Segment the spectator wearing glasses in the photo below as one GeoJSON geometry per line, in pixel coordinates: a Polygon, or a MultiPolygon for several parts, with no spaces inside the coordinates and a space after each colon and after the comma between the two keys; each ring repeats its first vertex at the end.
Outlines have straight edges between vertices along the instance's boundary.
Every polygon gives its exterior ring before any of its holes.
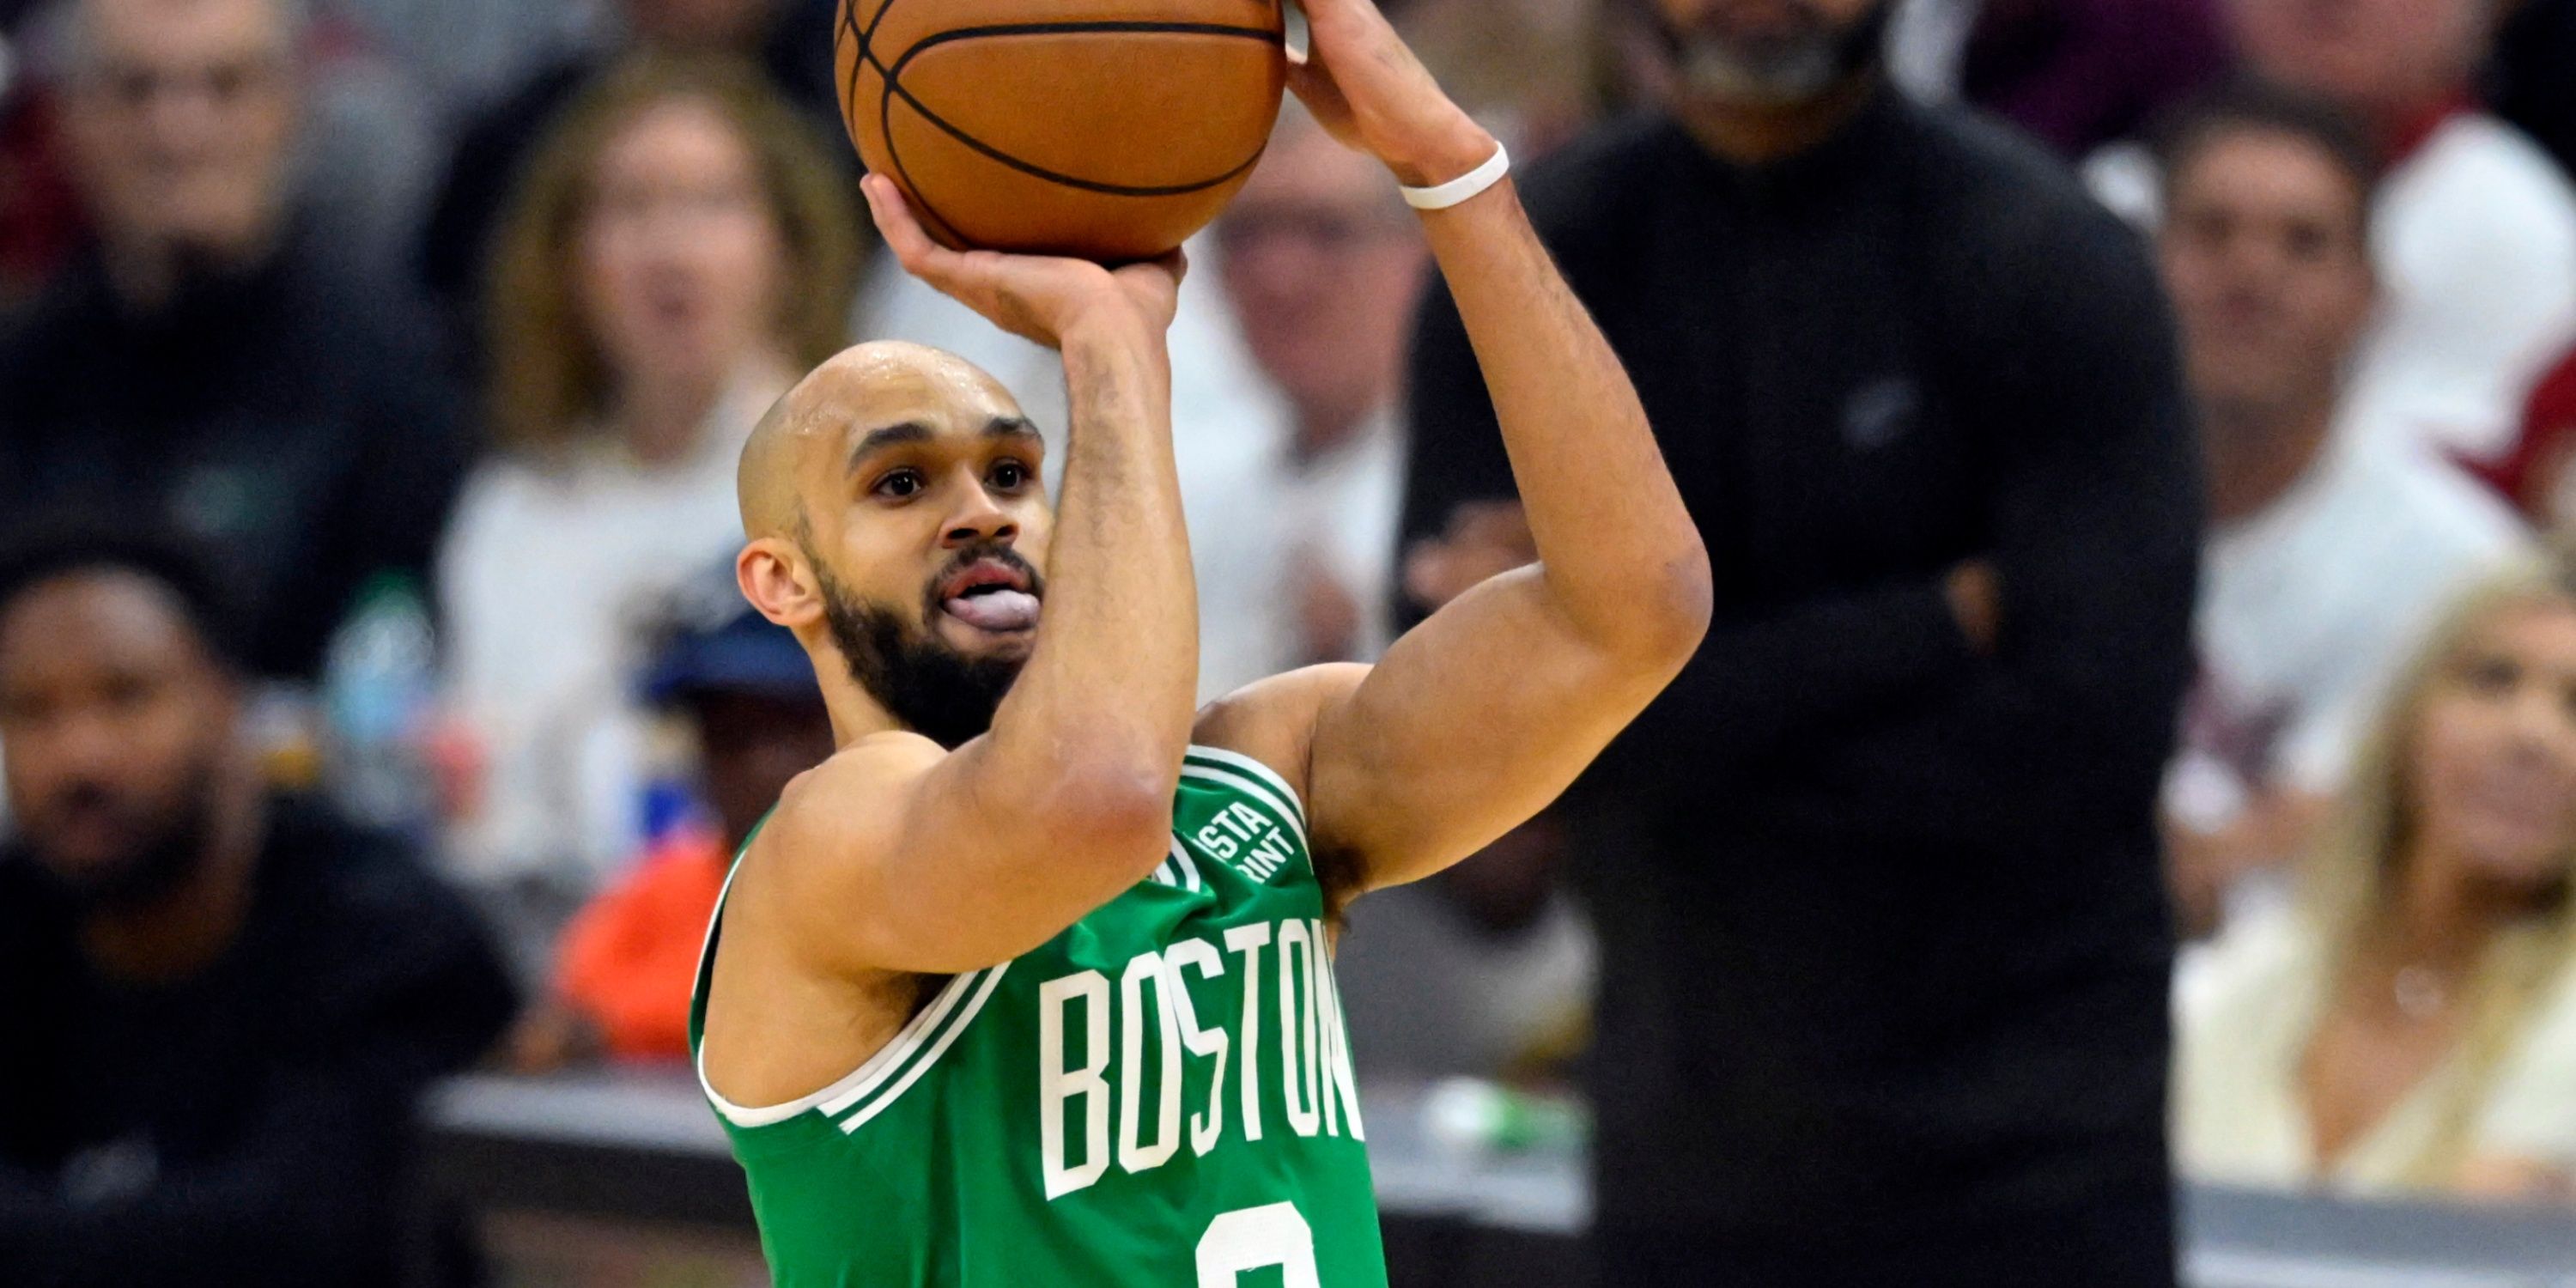
{"type": "MultiPolygon", "coordinates": [[[[1430,263],[1417,220],[1367,157],[1337,144],[1292,102],[1254,176],[1215,227],[1217,277],[1274,412],[1256,433],[1202,428],[1177,441],[1200,593],[1202,693],[1221,695],[1254,680],[1317,662],[1375,659],[1390,640],[1405,439],[1400,418],[1407,333],[1430,263]]],[[[1340,967],[1353,1034],[1376,1068],[1397,1076],[1504,1073],[1546,1063],[1582,1025],[1594,958],[1589,927],[1553,882],[1559,832],[1542,818],[1432,881],[1381,893],[1355,912],[1340,967]]]]}
{"type": "Polygon", "coordinates": [[[1375,167],[1335,142],[1292,104],[1255,174],[1215,228],[1219,283],[1269,401],[1259,429],[1196,427],[1177,443],[1202,594],[1202,692],[1224,694],[1256,679],[1317,662],[1374,658],[1389,640],[1387,616],[1401,496],[1403,437],[1399,420],[1405,336],[1430,261],[1415,220],[1375,167]]]}
{"type": "Polygon", "coordinates": [[[427,564],[465,464],[454,406],[434,377],[403,299],[385,283],[338,269],[324,228],[299,212],[291,171],[300,120],[299,21],[289,0],[75,0],[48,76],[59,86],[60,137],[95,240],[0,342],[0,511],[27,513],[41,501],[165,519],[217,551],[242,589],[250,623],[246,662],[264,675],[309,678],[357,588],[378,571],[421,572],[427,564]]]}

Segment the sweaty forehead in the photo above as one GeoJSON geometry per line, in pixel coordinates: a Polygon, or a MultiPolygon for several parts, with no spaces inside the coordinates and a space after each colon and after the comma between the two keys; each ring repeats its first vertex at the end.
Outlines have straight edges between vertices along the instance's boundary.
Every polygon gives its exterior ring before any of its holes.
{"type": "Polygon", "coordinates": [[[784,531],[805,505],[838,490],[854,450],[872,434],[900,426],[933,436],[980,434],[996,420],[1021,417],[1017,403],[997,381],[960,357],[905,342],[873,342],[842,352],[808,375],[765,417],[745,447],[739,486],[747,536],[784,531]]]}
{"type": "Polygon", "coordinates": [[[1016,401],[997,381],[965,360],[944,352],[911,345],[877,345],[850,351],[818,374],[818,423],[829,431],[819,436],[838,450],[847,451],[861,435],[890,424],[917,423],[940,432],[977,432],[993,418],[1021,415],[1016,401]]]}

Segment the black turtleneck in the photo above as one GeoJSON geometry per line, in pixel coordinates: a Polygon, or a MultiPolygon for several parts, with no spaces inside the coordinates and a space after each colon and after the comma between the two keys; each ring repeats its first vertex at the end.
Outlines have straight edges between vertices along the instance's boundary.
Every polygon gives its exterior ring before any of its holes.
{"type": "Polygon", "coordinates": [[[0,515],[77,507],[169,525],[203,540],[234,577],[250,617],[254,666],[269,676],[312,678],[328,637],[363,580],[382,570],[425,576],[468,457],[456,402],[437,374],[421,314],[366,284],[335,280],[301,228],[249,271],[191,282],[166,306],[140,309],[118,296],[95,255],[76,261],[15,325],[0,328],[0,515]]]}
{"type": "MultiPolygon", "coordinates": [[[[2194,455],[2166,308],[2141,244],[2034,146],[1881,92],[1827,144],[1758,170],[1717,161],[1668,118],[1619,122],[1533,169],[1524,190],[1540,230],[1627,365],[1713,558],[1717,619],[1700,657],[1569,798],[1578,878],[1596,914],[1604,954],[1594,1067],[1604,1245],[1722,1249],[1745,1282],[2169,1286],[2163,1116],[2168,946],[2152,808],[2185,676],[2199,517],[2194,455]],[[2004,588],[2001,648],[1981,657],[1953,621],[1943,577],[1962,560],[1991,560],[2004,588]],[[2094,1265],[2019,1261],[2042,1233],[2094,1265]]],[[[1494,417],[1453,305],[1435,290],[1417,338],[1407,537],[1435,534],[1458,504],[1511,492],[1494,417]]]]}

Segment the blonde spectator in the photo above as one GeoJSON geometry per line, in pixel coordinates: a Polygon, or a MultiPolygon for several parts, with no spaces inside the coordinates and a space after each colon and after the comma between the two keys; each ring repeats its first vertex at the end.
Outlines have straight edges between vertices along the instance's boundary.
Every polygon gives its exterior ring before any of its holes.
{"type": "Polygon", "coordinates": [[[609,76],[570,114],[529,171],[492,269],[492,419],[502,452],[471,480],[442,559],[453,709],[480,750],[481,773],[466,772],[453,855],[464,874],[491,882],[539,875],[578,892],[637,847],[642,749],[636,703],[623,681],[638,665],[639,610],[739,542],[733,476],[742,439],[794,373],[838,350],[860,267],[859,221],[842,171],[827,163],[801,124],[748,69],[728,62],[646,57],[609,76]]]}
{"type": "Polygon", "coordinates": [[[2200,1180],[2378,1194],[2413,1191],[2513,1198],[2563,1192],[2576,1158],[2576,924],[2567,893],[2576,847],[2576,570],[2563,563],[2508,572],[2466,595],[2399,684],[2348,790],[2340,820],[2310,860],[2298,905],[2241,920],[2183,979],[2174,1138],[2184,1173],[2200,1180]]]}

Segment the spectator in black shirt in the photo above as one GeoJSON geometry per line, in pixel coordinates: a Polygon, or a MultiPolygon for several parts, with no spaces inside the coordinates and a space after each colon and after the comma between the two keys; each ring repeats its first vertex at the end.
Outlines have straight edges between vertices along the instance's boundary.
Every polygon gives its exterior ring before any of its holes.
{"type": "MultiPolygon", "coordinates": [[[[2175,1278],[2164,1129],[2169,939],[2153,810],[2187,666],[2200,491],[2170,322],[2144,247],[2036,148],[1964,117],[1915,106],[1879,86],[1875,0],[1654,0],[1668,51],[1668,111],[1613,124],[1531,171],[1525,193],[1540,230],[1630,369],[1717,567],[1717,618],[1700,657],[1568,799],[1567,838],[1603,944],[1594,1079],[1598,1240],[1609,1285],[2170,1288],[2175,1278]]],[[[1518,555],[1494,504],[1512,493],[1493,416],[1453,305],[1435,292],[1417,337],[1407,534],[1432,541],[1416,565],[1453,582],[1518,555]]]]}
{"type": "Polygon", "coordinates": [[[70,504],[173,523],[219,552],[251,618],[245,659],[261,675],[309,678],[356,589],[377,571],[424,573],[463,472],[465,449],[454,409],[398,291],[338,273],[315,225],[296,216],[290,164],[298,114],[295,24],[284,0],[76,0],[60,65],[62,137],[98,239],[14,325],[0,328],[0,515],[70,504]]]}
{"type": "Polygon", "coordinates": [[[146,1288],[261,1283],[313,1288],[378,1288],[396,1281],[397,1195],[414,1098],[427,1080],[471,1062],[506,1023],[514,999],[495,955],[462,903],[421,871],[401,845],[355,828],[316,805],[266,795],[238,730],[243,682],[207,583],[166,549],[122,537],[90,535],[36,540],[0,557],[0,728],[16,839],[0,851],[0,1014],[9,1017],[8,1059],[0,1060],[0,1278],[16,1288],[146,1288]]]}

